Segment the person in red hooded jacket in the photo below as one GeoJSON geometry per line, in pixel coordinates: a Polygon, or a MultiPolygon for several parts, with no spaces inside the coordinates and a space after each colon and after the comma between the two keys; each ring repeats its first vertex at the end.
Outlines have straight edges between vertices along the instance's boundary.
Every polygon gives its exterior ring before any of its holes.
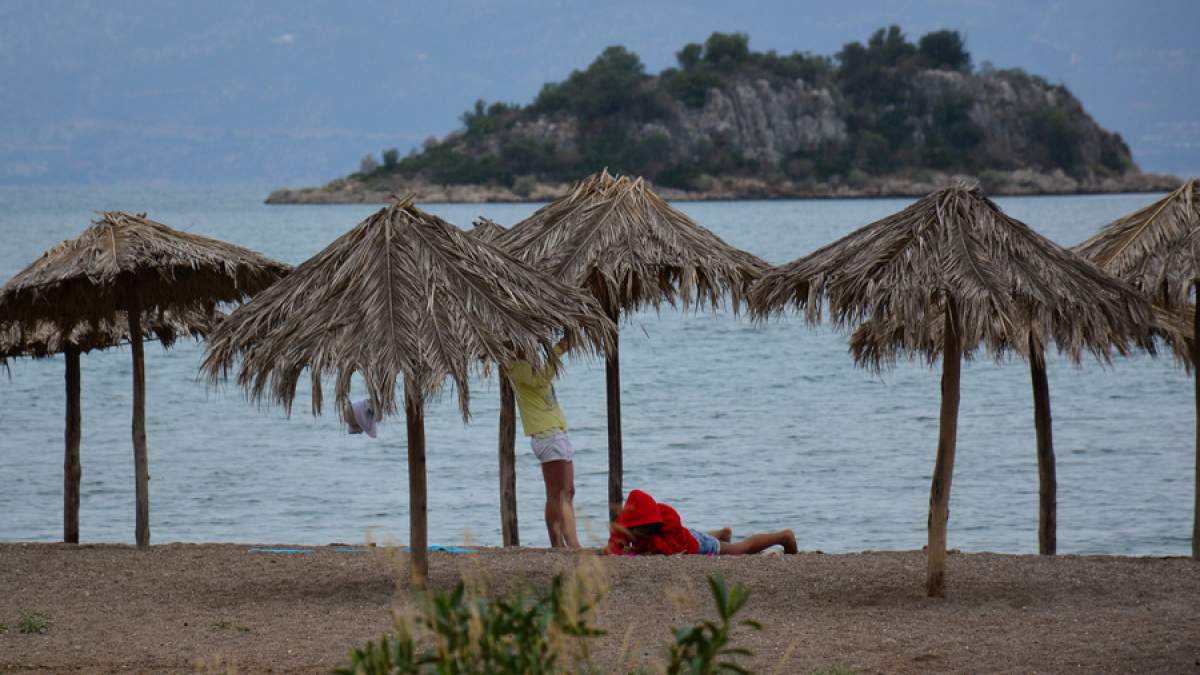
{"type": "Polygon", "coordinates": [[[630,492],[623,508],[612,526],[612,533],[604,552],[608,554],[659,554],[666,555],[683,554],[732,555],[756,553],[778,544],[789,554],[798,553],[794,534],[789,528],[777,532],[754,534],[739,542],[732,542],[729,527],[711,533],[684,527],[678,514],[670,505],[657,502],[648,493],[635,489],[630,492]]]}

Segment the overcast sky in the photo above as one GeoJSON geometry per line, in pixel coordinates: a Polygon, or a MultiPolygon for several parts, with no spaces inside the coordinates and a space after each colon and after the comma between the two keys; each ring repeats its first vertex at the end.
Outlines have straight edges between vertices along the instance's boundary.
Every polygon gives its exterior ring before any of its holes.
{"type": "Polygon", "coordinates": [[[446,135],[477,98],[528,103],[544,83],[587,65],[605,46],[621,44],[640,55],[650,73],[674,65],[674,53],[687,42],[701,42],[713,31],[748,33],[752,49],[834,54],[847,41],[864,41],[874,29],[896,22],[914,41],[923,33],[944,28],[962,31],[975,62],[1021,68],[1068,86],[1103,127],[1123,134],[1143,170],[1200,176],[1200,1],[966,0],[835,2],[694,0],[675,3],[642,0],[511,2],[480,0],[426,2],[257,0],[7,1],[0,6],[0,184],[152,181],[178,183],[248,181],[295,186],[320,183],[355,170],[361,156],[394,146],[404,151],[431,135],[446,135]]]}

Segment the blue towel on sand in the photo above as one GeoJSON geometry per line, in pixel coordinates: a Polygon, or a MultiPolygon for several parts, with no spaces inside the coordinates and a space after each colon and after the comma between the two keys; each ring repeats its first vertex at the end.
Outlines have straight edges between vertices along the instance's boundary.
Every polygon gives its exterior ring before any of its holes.
{"type": "MultiPolygon", "coordinates": [[[[293,553],[312,553],[315,549],[287,548],[250,548],[247,552],[284,554],[293,553]]],[[[428,551],[437,551],[453,553],[475,553],[475,550],[466,548],[434,545],[428,547],[428,551]]],[[[356,553],[368,550],[367,548],[352,548],[344,547],[333,549],[337,552],[346,553],[356,553]]],[[[406,546],[402,550],[408,552],[412,550],[406,546]]]]}

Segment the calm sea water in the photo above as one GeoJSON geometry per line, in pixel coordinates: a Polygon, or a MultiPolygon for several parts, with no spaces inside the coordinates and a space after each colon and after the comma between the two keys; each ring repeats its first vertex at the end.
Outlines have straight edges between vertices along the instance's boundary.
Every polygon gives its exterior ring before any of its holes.
{"type": "MultiPolygon", "coordinates": [[[[727,312],[687,314],[668,309],[633,316],[621,332],[626,488],[642,488],[677,507],[688,525],[707,528],[731,525],[737,533],[791,527],[804,548],[834,551],[919,548],[924,542],[929,485],[936,445],[940,369],[908,361],[879,376],[854,368],[843,336],[789,316],[758,327],[727,312]]],[[[407,539],[407,486],[403,420],[387,419],[377,440],[347,435],[333,416],[311,417],[303,389],[292,417],[247,403],[235,386],[210,389],[196,377],[204,346],[182,342],[168,352],[150,344],[146,350],[153,542],[331,543],[407,539]]],[[[1065,553],[1184,554],[1188,551],[1193,493],[1192,385],[1171,359],[1137,355],[1106,368],[1088,361],[1080,369],[1052,357],[1049,364],[1059,485],[1059,551],[1065,553]]],[[[312,255],[377,208],[372,206],[269,206],[261,204],[266,186],[200,189],[0,187],[0,279],[7,279],[53,244],[80,233],[98,209],[143,211],[172,226],[234,242],[295,264],[312,255]]],[[[965,365],[948,544],[970,551],[1037,552],[1038,501],[1031,391],[1026,363],[985,359],[965,365]]],[[[63,361],[11,361],[11,376],[0,375],[0,541],[56,541],[62,536],[63,361]]],[[[472,422],[463,425],[451,394],[430,404],[427,416],[430,543],[500,543],[496,457],[497,384],[484,381],[472,388],[472,422]]],[[[131,368],[128,348],[84,355],[81,538],[85,542],[133,542],[134,489],[130,435],[131,368]]],[[[778,265],[905,206],[909,199],[680,203],[681,209],[731,243],[778,265]]],[[[577,451],[577,503],[584,540],[598,543],[605,534],[606,465],[604,363],[575,359],[557,386],[577,451]]],[[[1074,244],[1110,220],[1153,200],[1150,195],[1000,198],[1001,207],[1059,243],[1074,244]]],[[[524,438],[518,438],[519,533],[525,545],[545,546],[541,474],[524,438]]],[[[509,225],[533,212],[535,205],[427,205],[430,210],[465,228],[479,214],[509,225]]]]}

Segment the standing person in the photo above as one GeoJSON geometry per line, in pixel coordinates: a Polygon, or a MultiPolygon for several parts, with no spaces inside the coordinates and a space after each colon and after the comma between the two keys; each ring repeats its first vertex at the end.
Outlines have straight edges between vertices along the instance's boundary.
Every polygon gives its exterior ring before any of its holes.
{"type": "MultiPolygon", "coordinates": [[[[530,437],[533,452],[540,462],[546,490],[545,520],[552,547],[579,548],[573,504],[574,493],[573,448],[567,435],[567,421],[556,397],[553,380],[557,373],[548,365],[536,371],[527,360],[518,360],[509,365],[509,375],[514,387],[524,434],[530,437]]],[[[565,337],[555,346],[555,352],[561,356],[569,346],[569,338],[565,337]]]]}

